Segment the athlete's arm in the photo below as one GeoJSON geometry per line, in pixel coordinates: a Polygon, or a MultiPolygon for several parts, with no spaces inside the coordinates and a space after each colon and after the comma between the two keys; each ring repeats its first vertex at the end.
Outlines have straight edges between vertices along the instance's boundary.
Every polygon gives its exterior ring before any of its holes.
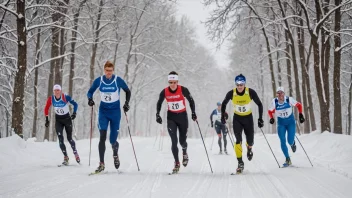
{"type": "Polygon", "coordinates": [[[46,104],[44,110],[45,117],[46,116],[48,116],[50,107],[52,104],[52,96],[51,96],[47,99],[46,104]]]}
{"type": "Polygon", "coordinates": [[[212,118],[215,113],[216,115],[216,110],[213,110],[210,116],[211,124],[213,121],[213,119],[212,118]]]}
{"type": "Polygon", "coordinates": [[[228,102],[232,99],[233,95],[233,90],[229,91],[226,95],[225,98],[222,103],[221,110],[222,115],[224,115],[226,110],[226,106],[228,102]]]}
{"type": "Polygon", "coordinates": [[[92,99],[93,97],[93,95],[96,90],[100,85],[100,77],[99,77],[94,80],[92,85],[88,91],[87,96],[87,97],[92,99]]]}
{"type": "Polygon", "coordinates": [[[275,105],[275,99],[273,99],[270,106],[268,110],[269,117],[272,118],[274,117],[275,109],[276,108],[275,105]]]}
{"type": "Polygon", "coordinates": [[[262,118],[263,116],[263,106],[260,99],[259,98],[257,94],[253,89],[249,88],[249,94],[252,100],[257,104],[259,111],[259,118],[262,118]]]}
{"type": "Polygon", "coordinates": [[[125,103],[129,103],[131,95],[131,92],[127,85],[125,81],[119,77],[117,77],[117,82],[119,87],[120,87],[125,91],[126,95],[126,99],[125,103]]]}
{"type": "Polygon", "coordinates": [[[294,106],[298,109],[299,113],[302,113],[303,111],[303,107],[301,103],[296,101],[296,100],[291,97],[289,97],[289,101],[292,106],[294,106]]]}
{"type": "Polygon", "coordinates": [[[195,103],[192,96],[191,95],[188,89],[187,88],[182,86],[181,89],[182,87],[182,94],[186,97],[189,102],[189,103],[192,113],[195,112],[195,103]]]}
{"type": "Polygon", "coordinates": [[[65,97],[68,103],[69,101],[74,107],[73,113],[76,113],[77,112],[78,106],[77,102],[74,101],[71,97],[72,96],[66,95],[65,96],[65,97]]]}
{"type": "Polygon", "coordinates": [[[157,104],[157,114],[159,114],[161,109],[162,104],[165,98],[165,90],[163,89],[160,94],[159,97],[157,104]]]}

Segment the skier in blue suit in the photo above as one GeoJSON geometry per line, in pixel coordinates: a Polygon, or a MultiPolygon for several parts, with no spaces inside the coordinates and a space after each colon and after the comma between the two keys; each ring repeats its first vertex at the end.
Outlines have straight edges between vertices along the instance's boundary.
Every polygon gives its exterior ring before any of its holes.
{"type": "Polygon", "coordinates": [[[96,89],[100,88],[99,89],[101,97],[101,101],[99,109],[98,126],[100,133],[99,150],[100,162],[99,166],[96,170],[97,173],[103,171],[105,168],[104,160],[105,148],[105,140],[106,142],[108,124],[110,123],[110,142],[112,146],[114,162],[115,168],[118,169],[120,165],[120,161],[118,155],[119,144],[117,141],[120,125],[121,116],[120,103],[120,90],[121,88],[125,91],[126,95],[126,100],[123,108],[126,113],[129,109],[129,102],[131,95],[131,93],[127,85],[124,80],[114,74],[114,66],[111,62],[107,61],[104,66],[104,73],[106,74],[95,79],[92,85],[87,94],[88,100],[88,105],[92,106],[95,104],[93,100],[93,95],[96,89]]]}
{"type": "MultiPolygon", "coordinates": [[[[225,154],[229,154],[227,152],[227,139],[228,129],[225,123],[224,125],[221,121],[221,102],[217,102],[217,109],[214,109],[210,115],[211,127],[214,127],[214,123],[213,118],[215,119],[215,130],[218,136],[218,144],[220,148],[220,150],[219,154],[222,154],[222,145],[221,138],[222,140],[222,135],[223,133],[224,146],[224,150],[225,154]]],[[[228,119],[228,115],[226,111],[225,113],[225,117],[226,121],[228,119]]]]}
{"type": "Polygon", "coordinates": [[[276,113],[278,121],[277,130],[278,134],[281,144],[281,148],[286,158],[286,160],[283,166],[286,167],[292,164],[286,143],[286,130],[287,132],[287,141],[291,147],[292,151],[295,152],[296,150],[296,145],[294,140],[296,131],[296,123],[294,118],[293,109],[292,107],[297,107],[299,114],[299,120],[302,124],[305,120],[302,111],[302,105],[291,97],[285,96],[284,87],[278,87],[276,91],[278,97],[273,99],[270,107],[269,108],[268,112],[270,119],[270,124],[274,124],[275,120],[274,119],[274,114],[276,113]]]}

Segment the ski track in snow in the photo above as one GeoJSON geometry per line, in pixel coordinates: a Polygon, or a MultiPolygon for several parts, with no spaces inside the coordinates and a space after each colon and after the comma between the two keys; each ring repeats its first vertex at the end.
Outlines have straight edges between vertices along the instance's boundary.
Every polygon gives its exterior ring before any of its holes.
{"type": "MultiPolygon", "coordinates": [[[[237,175],[229,175],[236,171],[237,161],[229,139],[227,148],[230,155],[217,155],[219,148],[215,141],[212,150],[207,148],[214,173],[211,172],[201,139],[188,139],[188,146],[189,162],[187,168],[181,165],[180,172],[174,175],[167,175],[172,170],[174,161],[171,151],[170,139],[165,136],[161,150],[159,143],[155,144],[155,137],[149,138],[133,137],[140,170],[138,171],[129,138],[120,140],[120,154],[121,165],[119,171],[114,168],[111,148],[107,142],[105,157],[106,163],[105,172],[101,174],[88,176],[89,173],[94,171],[99,161],[97,147],[99,139],[93,139],[92,145],[91,166],[88,166],[89,140],[77,141],[77,146],[81,159],[81,165],[76,163],[70,147],[66,145],[70,160],[70,166],[58,167],[63,157],[57,143],[41,143],[25,142],[14,136],[4,139],[0,139],[0,197],[132,197],[168,198],[180,197],[184,198],[247,197],[263,198],[267,197],[288,198],[306,197],[333,198],[347,198],[352,192],[352,182],[350,169],[352,164],[352,146],[345,143],[351,141],[352,137],[313,133],[300,138],[314,165],[312,168],[299,144],[296,154],[290,153],[294,166],[285,168],[279,168],[263,136],[259,135],[255,136],[254,156],[251,162],[246,159],[246,147],[243,148],[243,157],[245,165],[244,173],[237,175]],[[343,149],[347,154],[339,154],[343,149]]],[[[268,139],[281,166],[284,158],[276,135],[268,135],[268,139]]],[[[213,137],[206,137],[205,144],[210,145],[213,137]]],[[[179,154],[182,161],[181,148],[179,154]]]]}

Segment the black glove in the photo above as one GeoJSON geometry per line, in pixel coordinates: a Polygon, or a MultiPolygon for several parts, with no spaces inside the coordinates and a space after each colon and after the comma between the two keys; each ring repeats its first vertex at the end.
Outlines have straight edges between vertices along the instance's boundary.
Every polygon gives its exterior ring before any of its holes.
{"type": "Polygon", "coordinates": [[[156,115],[156,122],[160,124],[162,124],[162,119],[159,114],[158,112],[156,115]]]}
{"type": "Polygon", "coordinates": [[[71,119],[74,120],[76,117],[76,112],[75,112],[71,115],[71,119]]]}
{"type": "Polygon", "coordinates": [[[192,112],[192,120],[195,121],[197,120],[197,117],[195,112],[192,112]]]}
{"type": "Polygon", "coordinates": [[[275,121],[274,118],[271,118],[269,122],[271,123],[269,124],[274,124],[275,121]]]}
{"type": "Polygon", "coordinates": [[[228,115],[225,111],[224,115],[225,113],[224,117],[227,121],[228,119],[228,115]]]}
{"type": "Polygon", "coordinates": [[[92,98],[88,98],[88,105],[91,106],[95,105],[95,104],[92,98]]]}
{"type": "Polygon", "coordinates": [[[211,126],[213,129],[213,122],[211,120],[211,126]]]}
{"type": "Polygon", "coordinates": [[[49,127],[50,123],[48,117],[49,116],[46,116],[45,127],[49,127]]]}
{"type": "Polygon", "coordinates": [[[124,111],[124,112],[128,112],[129,108],[130,108],[128,102],[126,101],[123,107],[124,111]]]}
{"type": "Polygon", "coordinates": [[[302,113],[299,113],[299,119],[300,123],[302,123],[306,120],[305,119],[302,113]]]}
{"type": "Polygon", "coordinates": [[[259,118],[258,121],[258,127],[261,128],[264,126],[264,122],[262,118],[259,118]]]}
{"type": "Polygon", "coordinates": [[[222,115],[221,118],[221,122],[222,124],[226,124],[225,116],[222,115]]]}

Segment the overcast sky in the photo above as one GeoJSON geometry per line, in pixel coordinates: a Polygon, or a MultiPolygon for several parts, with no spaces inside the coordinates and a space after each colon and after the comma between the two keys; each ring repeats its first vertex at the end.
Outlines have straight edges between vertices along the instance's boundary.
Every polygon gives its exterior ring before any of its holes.
{"type": "Polygon", "coordinates": [[[209,17],[210,9],[211,8],[204,8],[204,6],[202,3],[203,0],[177,0],[178,10],[178,12],[180,16],[185,15],[192,21],[197,28],[197,33],[200,43],[201,43],[211,51],[214,55],[216,60],[219,67],[229,67],[229,60],[227,56],[228,52],[227,51],[226,43],[222,46],[220,50],[216,50],[216,45],[210,41],[207,37],[206,32],[206,28],[203,22],[209,17]]]}

